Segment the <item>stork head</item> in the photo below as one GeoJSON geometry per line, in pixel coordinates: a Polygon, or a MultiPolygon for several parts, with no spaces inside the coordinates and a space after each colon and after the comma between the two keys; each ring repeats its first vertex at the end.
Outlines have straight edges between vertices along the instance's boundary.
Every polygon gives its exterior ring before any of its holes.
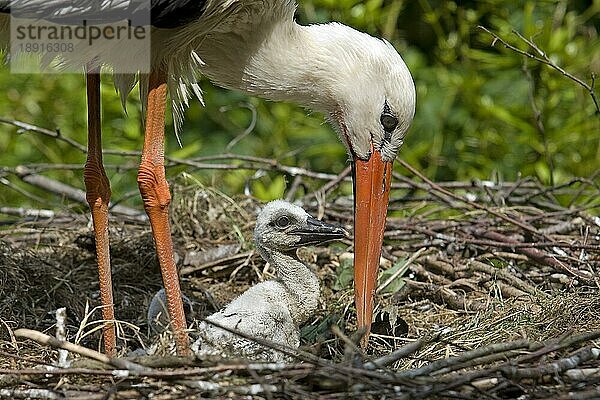
{"type": "Polygon", "coordinates": [[[321,84],[326,97],[322,106],[328,114],[331,122],[337,129],[342,140],[353,159],[368,160],[374,151],[380,153],[384,162],[393,162],[403,142],[404,135],[410,126],[414,115],[416,99],[415,86],[408,68],[399,54],[389,42],[371,36],[344,25],[335,23],[310,27],[317,30],[316,35],[322,56],[318,56],[323,71],[321,84]]]}
{"type": "Polygon", "coordinates": [[[282,200],[276,200],[267,204],[258,215],[254,235],[257,248],[261,251],[289,252],[306,245],[315,245],[346,237],[347,233],[343,228],[323,222],[312,217],[300,207],[282,200]]]}
{"type": "Polygon", "coordinates": [[[359,327],[365,327],[369,332],[372,319],[373,297],[376,282],[386,217],[391,178],[392,165],[414,116],[416,97],[414,82],[408,69],[400,55],[387,41],[375,38],[339,23],[311,26],[315,42],[325,56],[319,57],[322,80],[326,99],[320,105],[329,116],[330,121],[337,130],[342,141],[345,145],[353,163],[353,172],[355,203],[355,299],[359,327]]]}

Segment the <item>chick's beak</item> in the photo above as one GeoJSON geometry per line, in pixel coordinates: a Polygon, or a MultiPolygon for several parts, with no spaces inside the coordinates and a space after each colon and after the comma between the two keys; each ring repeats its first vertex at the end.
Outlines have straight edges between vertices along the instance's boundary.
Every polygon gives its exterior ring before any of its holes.
{"type": "Polygon", "coordinates": [[[291,231],[296,235],[300,236],[300,240],[297,244],[298,246],[315,245],[334,240],[342,239],[349,236],[348,232],[344,228],[318,220],[309,216],[305,227],[291,231]]]}
{"type": "Polygon", "coordinates": [[[354,225],[354,248],[355,252],[354,261],[355,299],[358,328],[366,328],[361,345],[366,348],[371,326],[373,310],[373,296],[375,289],[387,212],[393,161],[383,161],[379,151],[373,150],[368,160],[355,159],[353,167],[354,195],[354,208],[355,212],[354,225]]]}

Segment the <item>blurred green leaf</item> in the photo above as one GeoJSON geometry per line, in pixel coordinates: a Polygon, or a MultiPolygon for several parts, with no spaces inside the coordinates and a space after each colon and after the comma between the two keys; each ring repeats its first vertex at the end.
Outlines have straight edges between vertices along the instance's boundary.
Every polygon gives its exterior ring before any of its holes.
{"type": "Polygon", "coordinates": [[[383,288],[379,293],[394,293],[398,291],[405,285],[405,281],[403,277],[408,270],[408,264],[406,263],[407,259],[405,258],[399,258],[393,265],[392,267],[380,273],[378,280],[378,286],[384,284],[393,277],[395,278],[383,288]],[[397,275],[394,277],[395,273],[397,275]]]}
{"type": "Polygon", "coordinates": [[[336,279],[332,287],[333,290],[338,291],[348,288],[353,281],[354,277],[354,263],[353,258],[347,257],[349,258],[340,258],[340,265],[336,269],[336,279]]]}

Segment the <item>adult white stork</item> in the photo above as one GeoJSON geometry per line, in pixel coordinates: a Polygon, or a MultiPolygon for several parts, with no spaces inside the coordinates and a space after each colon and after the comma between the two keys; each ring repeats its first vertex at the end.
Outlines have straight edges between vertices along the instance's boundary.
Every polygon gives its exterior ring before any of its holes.
{"type": "MultiPolygon", "coordinates": [[[[372,317],[373,299],[384,229],[393,163],[413,118],[415,107],[415,87],[410,73],[398,52],[387,42],[338,23],[303,26],[294,22],[295,2],[290,0],[151,0],[151,69],[149,74],[115,75],[116,87],[124,100],[138,79],[146,114],[145,138],[137,182],[150,220],[167,297],[169,311],[179,354],[187,353],[189,346],[176,266],[174,261],[168,214],[170,195],[164,168],[164,118],[168,91],[176,125],[181,123],[184,109],[193,93],[201,97],[197,82],[201,73],[219,86],[274,100],[292,101],[325,114],[338,133],[350,156],[353,167],[355,203],[354,237],[355,259],[355,297],[358,325],[369,330],[372,317]]],[[[88,125],[88,156],[84,171],[84,178],[95,231],[103,316],[108,321],[114,321],[108,241],[108,207],[110,188],[102,163],[100,120],[99,66],[104,63],[115,67],[123,60],[132,57],[130,50],[114,46],[94,55],[83,52],[64,54],[66,62],[87,67],[88,125]]],[[[69,23],[72,19],[107,22],[133,10],[143,9],[148,0],[90,1],[54,0],[13,0],[13,6],[18,3],[21,16],[69,23]]],[[[116,348],[114,326],[109,322],[104,329],[105,352],[113,354],[116,348]]],[[[0,10],[6,13],[9,9],[5,1],[0,10]]]]}

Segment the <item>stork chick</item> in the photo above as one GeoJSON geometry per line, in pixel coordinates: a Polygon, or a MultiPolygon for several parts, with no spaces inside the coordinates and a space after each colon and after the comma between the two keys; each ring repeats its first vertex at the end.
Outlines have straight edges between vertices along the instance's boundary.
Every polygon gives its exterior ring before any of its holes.
{"type": "MultiPolygon", "coordinates": [[[[318,277],[296,257],[295,250],[306,245],[315,245],[346,237],[347,233],[343,228],[328,224],[313,218],[300,207],[281,200],[276,200],[267,204],[257,218],[254,236],[257,251],[276,271],[276,279],[259,283],[250,288],[220,311],[211,315],[206,319],[218,324],[244,333],[252,337],[263,339],[292,348],[298,348],[300,344],[300,325],[305,322],[316,309],[320,292],[318,277]]],[[[242,356],[253,359],[274,362],[288,360],[284,354],[219,328],[207,322],[199,324],[200,338],[191,346],[196,354],[203,355],[213,354],[242,356]]]]}

